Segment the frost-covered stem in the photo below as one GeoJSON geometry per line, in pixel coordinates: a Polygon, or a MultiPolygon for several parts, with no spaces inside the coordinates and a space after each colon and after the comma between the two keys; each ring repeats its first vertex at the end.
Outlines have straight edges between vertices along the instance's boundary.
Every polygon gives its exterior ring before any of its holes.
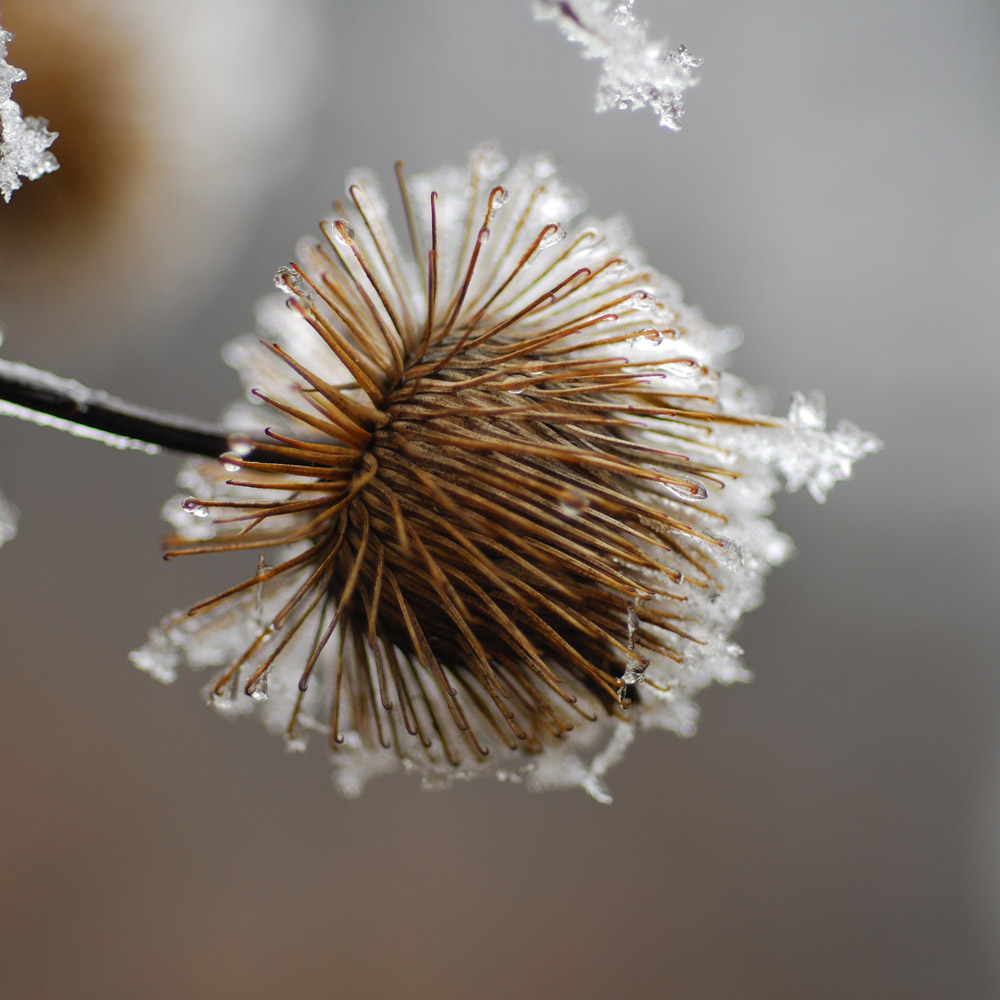
{"type": "Polygon", "coordinates": [[[232,449],[225,429],[195,421],[186,417],[157,411],[120,400],[102,391],[89,389],[74,380],[62,378],[24,364],[0,359],[0,414],[12,416],[101,440],[113,446],[157,453],[163,449],[195,455],[217,457],[232,449]]]}

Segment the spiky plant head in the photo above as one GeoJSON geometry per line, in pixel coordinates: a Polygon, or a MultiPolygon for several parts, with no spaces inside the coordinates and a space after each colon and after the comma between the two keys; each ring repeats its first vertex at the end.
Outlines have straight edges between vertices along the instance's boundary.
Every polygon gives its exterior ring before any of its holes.
{"type": "Polygon", "coordinates": [[[343,791],[355,793],[370,774],[404,763],[434,781],[486,772],[527,778],[534,786],[581,784],[603,798],[601,777],[640,724],[692,732],[696,711],[690,696],[707,682],[746,676],[728,634],[742,611],[760,600],[760,576],[788,553],[788,544],[763,517],[776,479],[766,462],[747,462],[738,442],[779,424],[753,415],[754,394],[714,365],[735,340],[684,305],[674,284],[643,264],[622,221],[575,221],[583,204],[546,156],[525,158],[510,168],[493,147],[479,147],[465,170],[446,169],[408,181],[397,164],[405,249],[376,180],[365,171],[348,178],[347,198],[275,279],[283,294],[260,305],[261,337],[243,338],[227,352],[258,404],[230,415],[246,429],[219,463],[191,463],[181,481],[199,495],[172,501],[166,514],[179,530],[168,542],[168,555],[247,551],[259,553],[258,570],[248,579],[167,620],[133,659],[162,679],[171,679],[179,662],[220,668],[210,699],[225,712],[256,709],[297,748],[313,730],[325,733],[343,791]]]}

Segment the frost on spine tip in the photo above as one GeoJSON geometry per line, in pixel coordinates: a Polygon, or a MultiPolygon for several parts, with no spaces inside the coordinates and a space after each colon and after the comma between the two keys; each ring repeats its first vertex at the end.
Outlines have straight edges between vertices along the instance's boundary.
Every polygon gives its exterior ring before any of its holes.
{"type": "Polygon", "coordinates": [[[604,60],[595,100],[595,110],[632,110],[648,106],[657,114],[661,126],[678,131],[684,110],[681,94],[698,81],[693,72],[701,63],[701,59],[690,54],[683,44],[671,49],[665,41],[648,42],[646,23],[636,18],[632,11],[633,0],[533,0],[533,10],[536,20],[554,20],[568,40],[582,45],[584,57],[604,60]]]}
{"type": "Polygon", "coordinates": [[[48,131],[46,120],[34,117],[22,118],[20,106],[11,98],[13,84],[27,79],[24,71],[6,63],[7,45],[14,35],[0,27],[0,192],[8,203],[13,192],[21,187],[21,177],[32,180],[59,168],[56,159],[48,149],[58,134],[48,131]]]}

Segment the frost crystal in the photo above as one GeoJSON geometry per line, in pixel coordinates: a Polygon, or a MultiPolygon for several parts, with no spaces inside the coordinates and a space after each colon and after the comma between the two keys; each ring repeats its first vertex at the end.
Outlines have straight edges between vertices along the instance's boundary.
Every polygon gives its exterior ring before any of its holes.
{"type": "Polygon", "coordinates": [[[17,527],[18,513],[15,507],[0,492],[0,548],[6,542],[14,538],[16,534],[17,527]]]}
{"type": "Polygon", "coordinates": [[[647,25],[632,13],[632,0],[534,0],[532,9],[537,20],[555,20],[566,38],[582,45],[584,58],[602,58],[603,67],[596,94],[595,109],[600,112],[610,109],[629,110],[650,106],[658,116],[661,126],[678,131],[684,110],[681,94],[698,80],[692,73],[701,63],[701,59],[691,55],[683,44],[670,50],[665,40],[651,43],[647,39],[647,25]]]}
{"type": "Polygon", "coordinates": [[[33,117],[22,118],[19,105],[11,99],[12,85],[27,78],[25,72],[6,63],[7,44],[14,36],[0,27],[0,193],[8,203],[13,192],[21,187],[21,177],[32,180],[59,168],[56,159],[48,149],[59,133],[49,133],[45,119],[33,117]]]}
{"type": "Polygon", "coordinates": [[[340,792],[353,797],[373,775],[403,767],[433,786],[488,773],[533,789],[579,786],[601,802],[610,800],[604,778],[642,727],[694,733],[700,688],[749,679],[730,634],[743,613],[762,602],[764,576],[791,553],[791,542],[767,519],[781,479],[820,498],[879,442],[846,422],[828,433],[821,398],[796,395],[788,419],[761,416],[758,394],[720,366],[739,336],[709,324],[670,280],[645,265],[622,220],[579,219],[584,203],[547,156],[525,157],[510,167],[494,147],[480,147],[466,169],[447,168],[401,183],[409,231],[406,243],[393,232],[385,199],[370,172],[350,176],[347,203],[298,249],[299,263],[278,271],[279,294],[261,300],[257,335],[238,339],[225,354],[254,396],[229,414],[232,449],[217,462],[189,461],[165,515],[176,530],[168,555],[258,549],[261,561],[250,579],[163,621],[132,661],[161,681],[172,680],[179,666],[222,670],[209,688],[211,704],[226,715],[255,713],[295,751],[317,734],[329,745],[340,792]]]}
{"type": "MultiPolygon", "coordinates": [[[[835,484],[850,477],[853,463],[866,455],[879,451],[883,444],[876,436],[862,430],[848,420],[841,420],[833,431],[826,431],[826,409],[824,397],[819,391],[807,395],[795,391],[786,421],[770,427],[760,427],[745,433],[736,444],[747,457],[771,465],[779,471],[789,492],[795,492],[804,486],[817,502],[823,503],[835,484]]],[[[719,437],[720,442],[727,436],[724,430],[719,437]]]]}

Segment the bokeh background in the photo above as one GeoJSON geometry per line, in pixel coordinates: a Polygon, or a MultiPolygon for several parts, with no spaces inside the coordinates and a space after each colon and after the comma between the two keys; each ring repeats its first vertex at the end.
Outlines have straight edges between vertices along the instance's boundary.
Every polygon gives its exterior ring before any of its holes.
{"type": "Polygon", "coordinates": [[[39,1],[2,0],[12,62],[30,73],[15,93],[27,112],[50,117],[65,170],[26,186],[0,214],[0,318],[9,326],[4,353],[138,401],[213,419],[239,389],[218,348],[252,326],[252,305],[360,163],[389,175],[401,156],[413,171],[463,159],[473,143],[496,137],[508,151],[554,149],[597,213],[630,215],[639,245],[713,318],[746,331],[733,369],[770,390],[781,413],[792,389],[824,388],[833,420],[846,415],[887,443],[821,508],[803,494],[780,499],[776,520],[798,543],[798,557],[771,577],[767,602],[739,630],[753,684],[705,692],[700,733],[692,740],[647,733],[610,777],[615,804],[602,808],[580,792],[539,796],[488,781],[430,794],[403,776],[380,779],[353,803],[334,794],[322,751],[293,757],[251,720],[230,725],[202,706],[198,675],[162,689],[126,661],[159,617],[231,582],[243,563],[159,560],[159,507],[173,491],[174,459],[121,453],[11,420],[0,423],[0,487],[22,510],[20,535],[0,552],[0,989],[4,997],[610,997],[700,1000],[990,999],[1000,994],[1000,682],[997,667],[997,275],[1000,271],[1000,5],[990,0],[672,0],[637,0],[638,14],[706,60],[680,134],[659,130],[650,112],[593,114],[597,68],[516,0],[151,4],[145,26],[128,26],[113,0],[82,0],[39,1]],[[54,36],[72,19],[71,45],[53,56],[54,36]],[[60,103],[58,71],[77,100],[60,103]],[[144,183],[151,198],[119,203],[144,183]],[[82,129],[90,148],[69,153],[82,129]]]}

